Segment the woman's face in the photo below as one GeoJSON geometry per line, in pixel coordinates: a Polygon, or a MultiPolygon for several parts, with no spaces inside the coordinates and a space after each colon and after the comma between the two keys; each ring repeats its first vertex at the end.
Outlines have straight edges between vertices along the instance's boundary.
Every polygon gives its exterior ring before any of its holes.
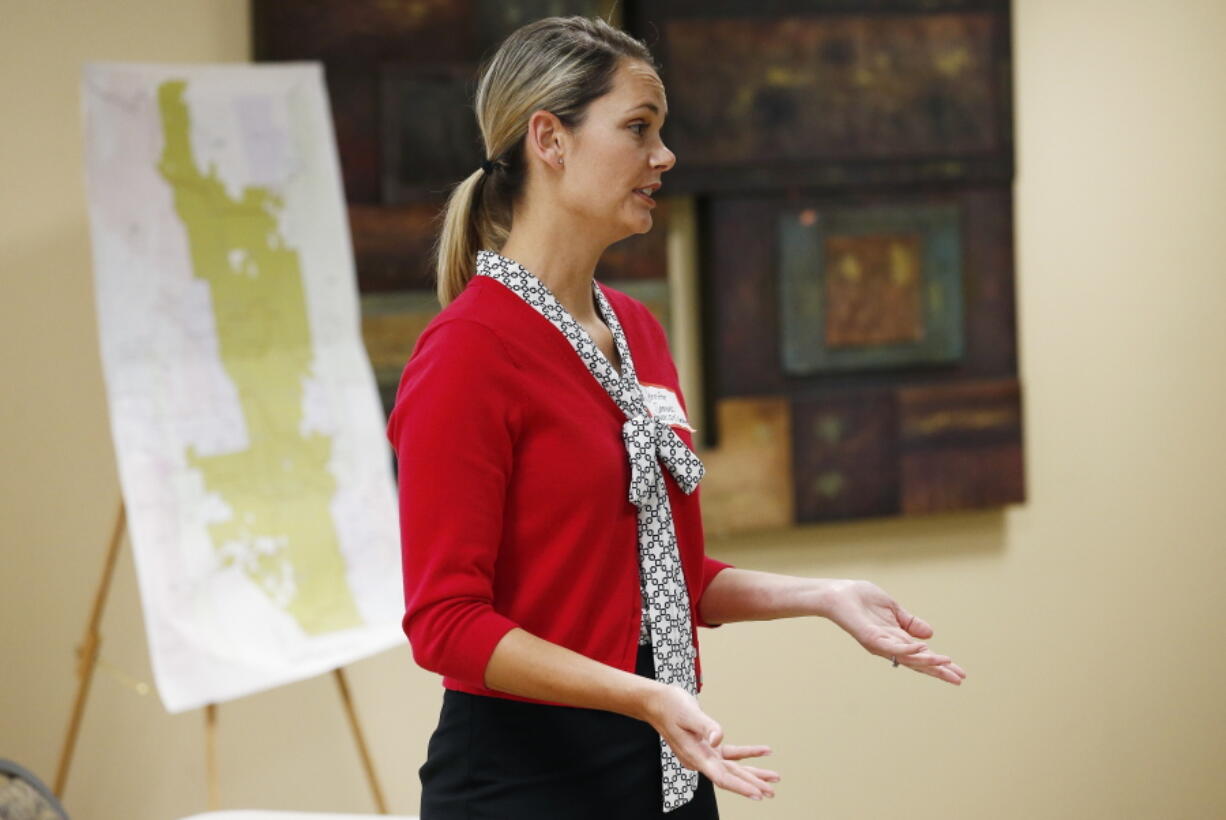
{"type": "Polygon", "coordinates": [[[586,119],[576,131],[570,134],[563,159],[560,192],[568,209],[588,218],[596,229],[608,235],[610,244],[634,233],[645,233],[652,227],[655,202],[635,191],[646,187],[656,194],[663,173],[675,164],[676,157],[661,141],[660,129],[668,113],[663,86],[655,71],[643,61],[623,58],[615,72],[613,90],[589,104],[586,119]]]}

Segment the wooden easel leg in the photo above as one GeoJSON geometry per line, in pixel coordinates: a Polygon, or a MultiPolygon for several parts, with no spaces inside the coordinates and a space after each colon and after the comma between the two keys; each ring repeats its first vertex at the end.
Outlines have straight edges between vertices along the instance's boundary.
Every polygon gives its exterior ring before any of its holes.
{"type": "MultiPolygon", "coordinates": [[[[99,627],[126,524],[126,510],[121,500],[90,617],[82,643],[77,649],[78,661],[77,669],[78,687],[69,724],[61,750],[54,786],[55,797],[62,799],[88,695],[96,665],[101,638],[99,627]]],[[[382,814],[387,814],[386,805],[362,731],[360,727],[343,670],[337,667],[334,673],[377,810],[382,814]]],[[[209,811],[217,811],[220,805],[216,744],[217,704],[208,704],[205,709],[206,725],[206,768],[209,811]]]]}
{"type": "Polygon", "coordinates": [[[334,672],[341,696],[362,762],[378,813],[386,815],[387,811],[384,799],[363,734],[361,730],[349,691],[343,669],[337,668],[334,672]]]}
{"type": "Polygon", "coordinates": [[[216,811],[220,809],[219,788],[216,741],[217,707],[216,703],[210,703],[205,706],[206,732],[206,771],[207,793],[207,807],[209,811],[216,811]]]}
{"type": "Polygon", "coordinates": [[[78,687],[67,732],[61,750],[54,786],[54,793],[58,798],[63,799],[68,774],[84,710],[96,664],[100,642],[99,626],[117,558],[119,548],[126,525],[125,508],[121,499],[105,561],[102,576],[95,594],[92,611],[82,643],[77,648],[78,662],[77,667],[78,687]]]}

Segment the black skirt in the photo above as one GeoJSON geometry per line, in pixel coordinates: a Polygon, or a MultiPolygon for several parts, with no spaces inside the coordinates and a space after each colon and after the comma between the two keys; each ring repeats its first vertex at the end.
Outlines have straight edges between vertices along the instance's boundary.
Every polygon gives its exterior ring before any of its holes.
{"type": "MultiPolygon", "coordinates": [[[[438,726],[429,739],[427,760],[418,772],[422,785],[421,820],[473,820],[529,818],[536,820],[638,820],[657,817],[672,820],[718,820],[713,784],[700,772],[696,794],[690,802],[666,814],[662,809],[659,735],[648,723],[608,711],[546,705],[445,690],[438,726]]],[[[650,645],[640,646],[636,672],[654,678],[650,645]]]]}

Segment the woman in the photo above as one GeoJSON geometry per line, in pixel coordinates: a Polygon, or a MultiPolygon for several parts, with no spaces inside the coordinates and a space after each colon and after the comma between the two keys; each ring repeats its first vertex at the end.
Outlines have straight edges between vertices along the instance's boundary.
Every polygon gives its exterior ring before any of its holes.
{"type": "Polygon", "coordinates": [[[965,673],[922,642],[933,630],[868,581],[796,578],[735,568],[704,555],[697,489],[702,472],[664,331],[642,304],[593,280],[597,261],[608,244],[652,228],[653,195],[676,159],[659,137],[668,109],[663,87],[645,45],[596,18],[545,18],[513,32],[483,67],[475,105],[488,159],[451,193],[437,249],[438,293],[444,310],[423,331],[403,375],[387,433],[398,454],[406,609],[403,625],[417,663],[444,676],[443,708],[421,772],[423,819],[498,817],[718,818],[713,785],[756,799],[773,796],[778,774],[746,763],[769,752],[768,747],[725,745],[720,727],[697,703],[702,674],[695,626],[820,614],[841,625],[869,651],[957,685],[965,673]]]}

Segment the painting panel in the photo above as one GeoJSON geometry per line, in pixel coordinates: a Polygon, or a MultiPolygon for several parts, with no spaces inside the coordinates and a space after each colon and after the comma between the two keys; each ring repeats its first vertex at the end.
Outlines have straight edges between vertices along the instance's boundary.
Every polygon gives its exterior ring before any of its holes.
{"type": "Polygon", "coordinates": [[[940,449],[911,452],[904,455],[901,464],[903,514],[913,515],[1002,506],[1011,503],[1019,503],[1025,500],[1022,444],[1016,442],[974,447],[948,447],[940,449]]]}
{"type": "Polygon", "coordinates": [[[962,248],[958,211],[955,207],[918,204],[910,206],[820,210],[808,207],[781,213],[779,222],[780,288],[780,343],[785,374],[808,375],[840,370],[871,370],[957,362],[963,353],[962,248]]]}
{"type": "Polygon", "coordinates": [[[588,17],[599,16],[619,26],[620,11],[619,4],[613,0],[475,0],[475,13],[472,21],[475,28],[477,46],[482,54],[492,53],[507,35],[526,24],[546,17],[578,15],[588,17]]]}
{"type": "Polygon", "coordinates": [[[668,78],[677,107],[683,106],[684,118],[675,119],[672,135],[677,149],[698,163],[718,165],[757,155],[790,160],[818,160],[826,158],[895,158],[911,156],[986,154],[1001,148],[993,104],[991,14],[918,15],[799,17],[754,20],[726,19],[669,21],[664,29],[669,51],[668,78]]]}
{"type": "Polygon", "coordinates": [[[432,246],[437,236],[440,205],[433,203],[412,203],[394,207],[351,204],[348,209],[359,287],[362,293],[370,293],[406,290],[435,290],[432,263],[432,246]]]}
{"type": "Polygon", "coordinates": [[[465,64],[428,65],[384,65],[381,69],[383,188],[383,205],[392,206],[412,201],[439,200],[455,184],[476,171],[484,158],[481,138],[470,103],[476,88],[471,67],[465,64]]]}
{"type": "Polygon", "coordinates": [[[870,389],[823,396],[799,397],[792,401],[796,520],[800,523],[897,514],[899,507],[898,489],[897,406],[893,392],[887,389],[870,389]]]}
{"type": "Polygon", "coordinates": [[[325,72],[325,79],[331,106],[346,199],[349,203],[374,203],[379,201],[381,168],[378,112],[379,105],[377,84],[371,82],[366,70],[345,65],[329,67],[325,72]]]}
{"type": "Polygon", "coordinates": [[[1004,181],[1013,177],[1011,59],[1007,2],[827,2],[693,3],[657,0],[637,5],[632,17],[635,32],[651,41],[670,99],[670,115],[664,127],[664,137],[680,159],[670,178],[677,191],[698,192],[774,191],[782,188],[1004,181]]]}
{"type": "Polygon", "coordinates": [[[724,399],[718,403],[718,424],[724,433],[719,446],[696,451],[704,463],[705,474],[700,486],[704,530],[714,537],[745,531],[786,527],[794,521],[791,413],[789,402],[781,397],[724,399]]]}
{"type": "MultiPolygon", "coordinates": [[[[717,197],[706,203],[703,286],[707,348],[705,408],[717,408],[731,399],[786,400],[791,408],[795,521],[800,522],[916,514],[1024,501],[1020,391],[1017,380],[1010,198],[1006,187],[971,187],[834,195],[717,197]],[[939,322],[962,330],[962,346],[953,355],[845,368],[827,367],[805,373],[789,372],[780,340],[787,325],[841,300],[843,306],[836,318],[810,333],[811,342],[834,354],[895,346],[915,349],[939,322]],[[862,253],[861,277],[877,276],[879,284],[862,297],[853,289],[841,292],[820,281],[805,292],[780,273],[788,254],[779,240],[779,225],[789,218],[810,246],[827,255],[862,253]],[[947,268],[946,291],[962,299],[946,316],[925,312],[923,288],[881,298],[895,258],[924,260],[926,238],[944,231],[947,268]],[[818,242],[813,227],[819,217],[838,228],[818,242]],[[927,224],[917,214],[935,216],[927,224]]],[[[734,431],[723,430],[723,414],[707,409],[708,429],[695,435],[716,453],[734,431]]]]}
{"type": "Polygon", "coordinates": [[[253,49],[255,60],[321,60],[330,66],[340,63],[376,65],[384,60],[415,59],[427,62],[477,58],[471,31],[474,8],[473,0],[415,0],[401,3],[372,0],[314,0],[307,4],[295,0],[252,0],[253,49]]]}
{"type": "Polygon", "coordinates": [[[900,500],[905,515],[994,506],[1025,500],[1022,448],[1022,415],[1020,386],[1015,378],[976,382],[903,388],[898,391],[900,414],[900,500]]]}
{"type": "MultiPolygon", "coordinates": [[[[1016,326],[1010,197],[1007,187],[969,188],[867,193],[851,195],[712,197],[701,211],[704,240],[703,288],[705,348],[709,351],[704,372],[709,392],[708,405],[725,396],[779,394],[816,389],[861,386],[874,372],[827,370],[806,375],[787,371],[780,342],[784,278],[776,273],[784,266],[779,243],[779,224],[787,214],[797,215],[809,209],[822,213],[886,210],[920,211],[931,208],[951,208],[957,212],[960,240],[962,348],[957,359],[927,365],[928,373],[879,370],[878,375],[951,380],[997,377],[1016,374],[1016,326]]],[[[951,289],[950,298],[958,298],[959,290],[951,289]]],[[[804,311],[804,304],[789,309],[804,311]]]]}

